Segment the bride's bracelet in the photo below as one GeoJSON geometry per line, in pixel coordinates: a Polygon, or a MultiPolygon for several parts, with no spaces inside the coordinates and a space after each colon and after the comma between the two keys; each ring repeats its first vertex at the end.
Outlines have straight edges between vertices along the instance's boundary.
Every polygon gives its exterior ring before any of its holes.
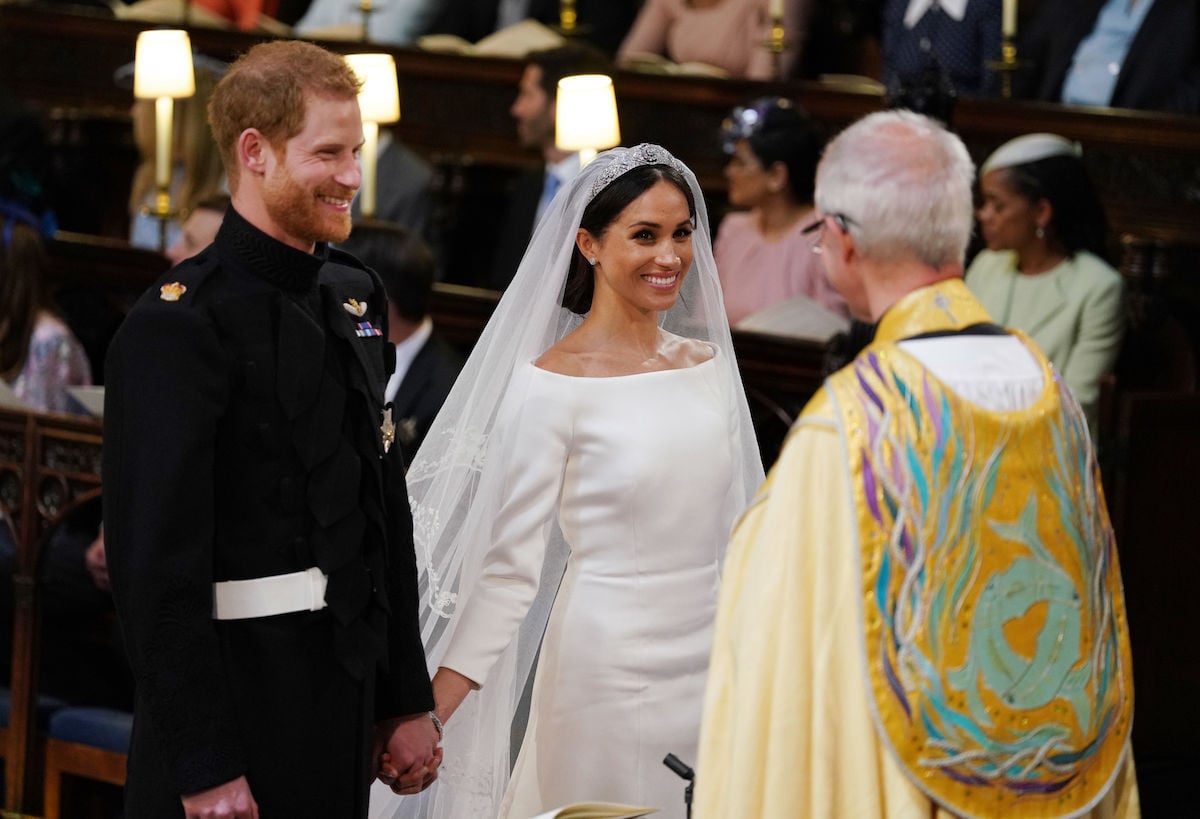
{"type": "Polygon", "coordinates": [[[437,716],[435,712],[430,711],[429,716],[437,732],[439,739],[439,743],[441,742],[444,736],[444,725],[441,719],[437,716]]]}

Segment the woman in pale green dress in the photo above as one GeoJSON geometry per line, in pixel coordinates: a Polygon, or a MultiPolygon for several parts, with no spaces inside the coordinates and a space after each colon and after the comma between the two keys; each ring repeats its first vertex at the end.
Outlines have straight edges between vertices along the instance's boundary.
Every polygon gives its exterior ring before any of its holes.
{"type": "Polygon", "coordinates": [[[1024,331],[1041,347],[1083,407],[1095,438],[1100,381],[1115,365],[1123,330],[1122,278],[1104,259],[1107,226],[1103,210],[1080,158],[1078,145],[1053,134],[1029,134],[1010,141],[995,151],[980,168],[981,205],[977,215],[987,249],[978,254],[966,272],[966,283],[999,324],[1024,331]]]}

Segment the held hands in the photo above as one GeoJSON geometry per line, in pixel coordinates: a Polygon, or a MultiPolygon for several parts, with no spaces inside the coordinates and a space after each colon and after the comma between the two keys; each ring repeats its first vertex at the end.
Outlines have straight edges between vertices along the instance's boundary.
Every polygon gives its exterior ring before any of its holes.
{"type": "Polygon", "coordinates": [[[438,768],[442,760],[442,750],[438,745],[440,737],[429,714],[421,713],[382,722],[376,728],[375,756],[377,773],[376,777],[398,794],[413,794],[421,792],[436,780],[438,768]]]}
{"type": "Polygon", "coordinates": [[[186,819],[259,819],[259,811],[244,775],[236,779],[205,791],[182,797],[182,802],[186,819]]]}

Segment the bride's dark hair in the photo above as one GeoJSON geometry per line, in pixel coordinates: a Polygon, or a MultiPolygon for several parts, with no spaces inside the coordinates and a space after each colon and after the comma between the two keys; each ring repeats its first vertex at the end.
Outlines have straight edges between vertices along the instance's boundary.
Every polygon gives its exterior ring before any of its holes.
{"type": "MultiPolygon", "coordinates": [[[[602,190],[587,204],[579,225],[597,239],[601,238],[616,218],[627,206],[660,181],[668,181],[680,190],[688,203],[689,215],[694,221],[696,217],[696,206],[690,186],[679,171],[669,165],[656,164],[636,166],[616,179],[602,190]]],[[[562,301],[563,307],[581,316],[590,310],[594,291],[594,270],[577,246],[573,250],[562,301]]]]}

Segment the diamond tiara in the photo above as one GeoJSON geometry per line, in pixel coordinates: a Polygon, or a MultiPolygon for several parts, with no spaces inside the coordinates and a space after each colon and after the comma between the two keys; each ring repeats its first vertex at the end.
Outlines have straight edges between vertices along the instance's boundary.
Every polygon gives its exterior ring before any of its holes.
{"type": "Polygon", "coordinates": [[[636,167],[644,165],[668,165],[682,174],[684,170],[683,164],[660,146],[648,143],[643,143],[626,150],[620,157],[606,166],[593,181],[590,193],[589,200],[622,175],[636,167]]]}

